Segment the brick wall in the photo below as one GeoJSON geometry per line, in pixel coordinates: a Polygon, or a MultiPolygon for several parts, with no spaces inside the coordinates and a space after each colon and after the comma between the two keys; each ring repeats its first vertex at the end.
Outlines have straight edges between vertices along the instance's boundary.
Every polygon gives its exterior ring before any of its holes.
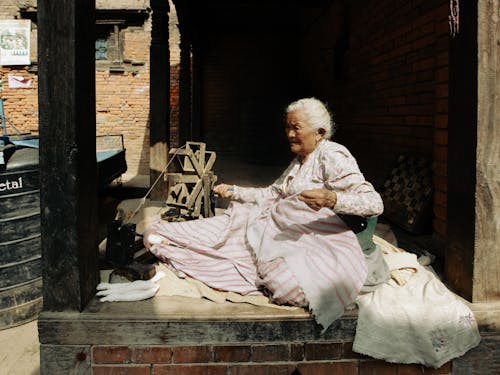
{"type": "Polygon", "coordinates": [[[120,73],[113,73],[107,70],[96,70],[96,135],[109,134],[123,134],[128,168],[127,175],[144,174],[149,174],[149,47],[150,43],[149,22],[147,22],[143,28],[131,27],[124,34],[124,59],[140,62],[144,62],[144,65],[137,65],[137,70],[120,73]]]}
{"type": "Polygon", "coordinates": [[[149,95],[149,74],[145,72],[134,75],[127,73],[112,74],[107,71],[97,71],[96,76],[96,131],[97,135],[108,134],[123,134],[128,168],[127,174],[149,174],[149,131],[147,127],[148,121],[149,95]]]}
{"type": "MultiPolygon", "coordinates": [[[[13,67],[0,66],[0,79],[2,82],[2,89],[0,89],[0,96],[4,101],[4,106],[5,114],[12,124],[21,132],[38,132],[38,78],[36,72],[30,71],[29,67],[21,66],[11,66],[13,67]],[[9,87],[8,78],[9,73],[32,81],[30,88],[18,88],[14,89],[9,87]]],[[[0,19],[7,19],[5,20],[20,18],[19,0],[2,0],[0,7],[0,19]]],[[[36,37],[37,33],[36,24],[32,24],[32,28],[30,44],[31,61],[36,61],[37,42],[36,37]]],[[[14,129],[8,128],[8,133],[14,133],[14,129]]]]}
{"type": "MultiPolygon", "coordinates": [[[[201,111],[202,133],[209,147],[222,155],[229,154],[251,162],[286,165],[292,157],[283,132],[283,111],[286,104],[298,97],[300,91],[298,81],[299,63],[297,46],[298,30],[297,25],[285,22],[294,19],[285,13],[287,8],[275,9],[271,4],[254,7],[234,7],[219,17],[223,19],[223,27],[217,19],[203,29],[203,47],[201,61],[202,90],[201,95],[202,106],[201,111]]],[[[206,14],[206,19],[210,19],[210,15],[206,14]]]]}
{"type": "Polygon", "coordinates": [[[309,18],[317,20],[310,28],[304,43],[308,52],[305,66],[318,66],[319,70],[309,73],[309,85],[319,88],[318,95],[329,101],[339,126],[336,138],[353,152],[367,178],[380,188],[398,154],[405,153],[426,157],[434,161],[434,186],[436,191],[434,201],[434,230],[440,238],[446,236],[446,175],[448,88],[448,46],[449,42],[448,15],[449,2],[444,0],[419,0],[411,2],[396,0],[377,1],[365,0],[352,5],[348,9],[341,1],[331,13],[315,14],[309,18]],[[348,46],[340,50],[343,33],[347,33],[348,46]]]}
{"type": "Polygon", "coordinates": [[[333,374],[354,375],[392,375],[452,374],[451,364],[447,363],[437,370],[417,365],[390,364],[353,353],[351,342],[323,342],[321,343],[284,343],[280,344],[184,346],[93,346],[91,352],[92,374],[97,375],[121,374],[190,375],[289,375],[329,375],[333,374]]]}
{"type": "MultiPolygon", "coordinates": [[[[128,167],[127,176],[132,176],[136,174],[149,174],[149,52],[151,23],[149,18],[142,27],[128,27],[124,33],[124,48],[123,55],[124,59],[132,61],[132,67],[121,73],[111,73],[107,70],[96,69],[96,134],[123,134],[125,146],[127,150],[126,155],[128,167]]],[[[3,89],[0,94],[4,100],[5,112],[10,121],[22,132],[38,133],[38,97],[37,88],[38,78],[36,72],[36,34],[36,24],[32,22],[31,55],[32,60],[35,64],[31,67],[0,67],[0,77],[3,81],[3,89]],[[32,80],[31,88],[15,89],[9,88],[7,82],[8,74],[14,74],[32,80]]],[[[5,0],[0,6],[0,18],[7,19],[12,19],[19,16],[19,0],[5,0]]],[[[143,7],[146,1],[122,1],[123,8],[138,6],[143,7]]],[[[118,4],[114,1],[113,8],[120,9],[118,4]]],[[[102,0],[99,5],[103,7],[102,0]]]]}
{"type": "Polygon", "coordinates": [[[171,146],[176,147],[180,146],[179,144],[179,83],[180,61],[180,35],[178,27],[178,21],[176,9],[171,0],[169,0],[170,11],[169,14],[169,39],[170,61],[170,138],[171,146]]]}
{"type": "Polygon", "coordinates": [[[446,234],[446,179],[448,76],[448,0],[418,0],[411,2],[399,0],[365,0],[357,2],[342,1],[333,3],[329,9],[311,9],[301,12],[299,29],[288,26],[276,26],[285,34],[266,35],[265,22],[259,22],[251,32],[242,27],[231,33],[219,33],[207,27],[205,35],[206,43],[203,58],[203,118],[204,134],[210,147],[220,152],[233,152],[250,160],[268,163],[275,162],[281,157],[283,162],[290,157],[280,142],[284,138],[281,131],[281,111],[286,103],[299,97],[312,95],[328,102],[338,124],[337,141],[346,145],[357,159],[364,174],[377,188],[381,188],[398,154],[403,153],[426,157],[434,161],[434,232],[442,240],[446,234]],[[349,43],[342,49],[342,44],[346,39],[349,43]]]}
{"type": "MultiPolygon", "coordinates": [[[[38,132],[38,75],[27,71],[26,67],[0,67],[0,78],[3,84],[3,88],[0,92],[0,96],[4,102],[4,108],[5,114],[10,122],[21,132],[38,132]],[[10,74],[31,80],[31,86],[28,88],[10,88],[8,82],[8,75],[10,74]]],[[[13,128],[8,126],[7,129],[9,134],[15,133],[13,128]]]]}
{"type": "Polygon", "coordinates": [[[346,143],[350,143],[354,152],[360,155],[359,160],[367,174],[373,177],[374,184],[380,185],[387,176],[388,169],[399,153],[407,153],[426,157],[434,161],[434,185],[436,192],[434,200],[434,231],[442,238],[446,233],[446,171],[448,68],[448,47],[449,35],[447,18],[449,5],[447,1],[417,1],[412,3],[397,1],[374,2],[369,0],[366,13],[353,15],[353,30],[359,30],[360,34],[353,38],[352,53],[349,59],[350,81],[347,88],[349,102],[344,100],[340,121],[345,121],[346,130],[342,136],[346,143]]]}

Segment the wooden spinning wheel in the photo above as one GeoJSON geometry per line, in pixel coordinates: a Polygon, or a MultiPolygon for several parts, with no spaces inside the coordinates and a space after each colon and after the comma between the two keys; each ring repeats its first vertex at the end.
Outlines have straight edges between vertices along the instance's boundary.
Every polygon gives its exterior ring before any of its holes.
{"type": "Polygon", "coordinates": [[[213,187],[217,179],[212,170],[214,164],[216,159],[216,153],[212,151],[207,151],[205,143],[199,142],[187,142],[185,148],[174,148],[169,151],[170,158],[175,158],[172,162],[173,169],[177,172],[167,173],[166,177],[168,184],[168,194],[166,204],[171,207],[179,208],[183,214],[193,218],[214,216],[214,212],[211,202],[211,196],[213,187]]]}

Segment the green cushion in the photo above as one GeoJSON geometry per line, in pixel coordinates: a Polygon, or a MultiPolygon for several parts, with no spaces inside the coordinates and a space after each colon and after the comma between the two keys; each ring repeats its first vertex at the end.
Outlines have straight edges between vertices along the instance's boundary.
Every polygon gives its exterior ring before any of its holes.
{"type": "Polygon", "coordinates": [[[365,254],[369,254],[374,251],[376,246],[373,241],[373,237],[378,219],[377,215],[376,217],[367,218],[367,228],[362,231],[356,234],[358,240],[360,244],[362,250],[365,254]]]}

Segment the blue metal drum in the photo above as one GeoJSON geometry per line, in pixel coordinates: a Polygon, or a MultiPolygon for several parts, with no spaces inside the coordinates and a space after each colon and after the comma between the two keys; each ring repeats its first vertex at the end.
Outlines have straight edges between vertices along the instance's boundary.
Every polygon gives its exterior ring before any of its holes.
{"type": "Polygon", "coordinates": [[[3,141],[0,147],[2,155],[0,166],[0,329],[9,328],[36,319],[42,307],[41,247],[40,240],[40,218],[38,156],[38,148],[9,147],[3,141]]]}

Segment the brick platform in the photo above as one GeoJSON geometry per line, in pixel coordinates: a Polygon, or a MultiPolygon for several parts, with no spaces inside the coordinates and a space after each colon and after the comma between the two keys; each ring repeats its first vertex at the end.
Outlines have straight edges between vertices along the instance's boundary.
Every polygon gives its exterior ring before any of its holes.
{"type": "Polygon", "coordinates": [[[287,343],[268,345],[220,345],[198,346],[134,346],[130,347],[110,346],[92,346],[91,365],[93,374],[99,375],[120,373],[135,374],[162,374],[195,375],[200,374],[221,375],[250,374],[254,375],[281,374],[388,374],[414,375],[429,374],[451,374],[451,363],[447,364],[438,369],[431,369],[418,365],[389,364],[352,353],[352,342],[327,342],[325,343],[287,343]]]}
{"type": "Polygon", "coordinates": [[[427,368],[419,365],[392,364],[354,353],[352,349],[358,314],[353,311],[338,319],[324,334],[304,310],[288,311],[257,307],[245,304],[217,304],[209,301],[177,297],[156,297],[150,300],[130,303],[103,304],[94,300],[83,313],[42,313],[39,319],[39,335],[41,344],[42,374],[66,374],[72,371],[79,374],[126,374],[231,375],[288,374],[395,375],[440,374],[467,375],[497,375],[500,370],[500,337],[495,317],[499,315],[488,306],[476,312],[483,336],[480,346],[438,369],[427,368]]]}

